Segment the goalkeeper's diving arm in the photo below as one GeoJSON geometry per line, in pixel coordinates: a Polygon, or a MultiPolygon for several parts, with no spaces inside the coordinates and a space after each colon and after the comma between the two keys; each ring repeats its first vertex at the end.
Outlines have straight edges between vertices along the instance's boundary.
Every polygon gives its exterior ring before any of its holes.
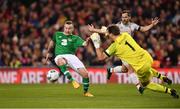
{"type": "Polygon", "coordinates": [[[107,59],[108,57],[103,51],[101,48],[96,48],[96,50],[95,48],[98,60],[102,61],[107,59]]]}
{"type": "Polygon", "coordinates": [[[96,52],[98,60],[102,61],[106,59],[107,58],[109,57],[104,53],[102,48],[100,48],[101,40],[100,39],[100,35],[97,33],[93,33],[90,37],[94,45],[96,52]]]}

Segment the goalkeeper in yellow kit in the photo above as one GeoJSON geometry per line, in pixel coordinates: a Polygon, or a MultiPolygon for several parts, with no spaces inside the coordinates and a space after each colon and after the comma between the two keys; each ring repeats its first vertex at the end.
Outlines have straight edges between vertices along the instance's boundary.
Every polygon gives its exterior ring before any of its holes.
{"type": "MultiPolygon", "coordinates": [[[[91,35],[91,38],[96,49],[97,56],[99,60],[103,60],[109,57],[110,56],[116,56],[120,59],[128,63],[132,68],[138,77],[139,80],[143,86],[144,87],[151,90],[159,92],[167,93],[174,97],[175,98],[179,98],[179,96],[176,91],[176,90],[168,88],[159,84],[151,82],[151,78],[154,76],[158,76],[159,74],[156,70],[151,67],[153,60],[149,53],[138,45],[134,39],[127,33],[125,32],[121,34],[119,28],[115,25],[109,25],[105,33],[109,40],[113,41],[112,42],[108,48],[103,52],[101,48],[100,47],[100,36],[97,34],[95,34],[91,35]]],[[[89,28],[90,32],[93,27],[91,25],[89,28]]],[[[163,75],[162,77],[159,78],[163,78],[163,75]]]]}

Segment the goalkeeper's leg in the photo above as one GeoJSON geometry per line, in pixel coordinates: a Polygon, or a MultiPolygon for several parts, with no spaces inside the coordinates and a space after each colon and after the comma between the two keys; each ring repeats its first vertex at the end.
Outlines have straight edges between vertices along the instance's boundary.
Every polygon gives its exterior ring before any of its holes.
{"type": "Polygon", "coordinates": [[[164,82],[165,82],[170,85],[171,83],[172,85],[172,80],[171,80],[165,76],[161,74],[156,70],[152,68],[151,67],[151,72],[153,76],[158,78],[162,80],[164,82]]]}
{"type": "Polygon", "coordinates": [[[153,75],[152,74],[152,70],[148,69],[150,70],[146,69],[148,70],[144,70],[144,73],[142,73],[139,75],[144,74],[144,76],[139,76],[139,79],[142,84],[144,87],[153,91],[164,93],[168,93],[169,94],[175,98],[179,98],[179,96],[175,90],[173,89],[168,88],[159,84],[151,82],[149,81],[151,80],[153,75]]]}
{"type": "Polygon", "coordinates": [[[147,84],[146,87],[147,88],[153,91],[164,93],[168,93],[169,94],[173,97],[175,98],[179,98],[179,96],[176,91],[175,89],[171,89],[156,83],[151,82],[147,84]]]}

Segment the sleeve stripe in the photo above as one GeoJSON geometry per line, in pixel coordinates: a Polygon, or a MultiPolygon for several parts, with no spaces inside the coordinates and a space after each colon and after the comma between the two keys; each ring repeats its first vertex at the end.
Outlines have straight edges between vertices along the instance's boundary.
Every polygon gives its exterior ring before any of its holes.
{"type": "Polygon", "coordinates": [[[110,56],[105,50],[104,52],[109,58],[110,56]]]}
{"type": "Polygon", "coordinates": [[[140,31],[141,26],[139,26],[138,31],[140,31]]]}

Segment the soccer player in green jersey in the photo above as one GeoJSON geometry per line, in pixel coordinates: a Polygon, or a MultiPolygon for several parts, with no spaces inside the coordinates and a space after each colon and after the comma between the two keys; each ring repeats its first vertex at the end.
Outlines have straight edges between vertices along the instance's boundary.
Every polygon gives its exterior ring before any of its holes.
{"type": "MultiPolygon", "coordinates": [[[[155,91],[169,94],[175,98],[179,98],[179,96],[176,91],[176,90],[168,88],[159,84],[152,82],[151,81],[152,77],[154,76],[158,76],[159,73],[154,69],[151,67],[153,60],[149,53],[138,45],[134,39],[126,32],[120,34],[120,32],[119,28],[115,25],[111,25],[107,27],[106,35],[112,42],[108,48],[103,52],[100,46],[100,37],[98,34],[92,35],[91,34],[91,38],[96,49],[97,56],[99,60],[103,60],[109,57],[110,56],[115,56],[124,61],[127,62],[134,71],[138,78],[140,82],[143,86],[144,87],[153,91],[155,91]]],[[[163,76],[161,76],[160,79],[163,79],[163,76]]]]}
{"type": "Polygon", "coordinates": [[[49,44],[46,56],[46,63],[50,54],[48,53],[53,46],[55,47],[55,51],[54,49],[55,54],[55,58],[54,60],[56,64],[61,70],[62,73],[71,81],[74,88],[79,88],[80,86],[78,82],[73,78],[68,70],[67,71],[67,66],[69,66],[74,70],[80,74],[83,78],[83,81],[82,81],[84,89],[84,96],[90,97],[94,97],[93,96],[89,91],[88,93],[89,85],[89,81],[88,72],[83,63],[79,60],[77,56],[75,56],[76,49],[81,46],[86,46],[88,42],[88,39],[85,41],[80,37],[76,35],[73,35],[72,33],[74,29],[74,25],[73,25],[72,21],[66,21],[64,25],[64,31],[62,32],[58,32],[60,31],[55,32],[52,39],[49,44]]]}

